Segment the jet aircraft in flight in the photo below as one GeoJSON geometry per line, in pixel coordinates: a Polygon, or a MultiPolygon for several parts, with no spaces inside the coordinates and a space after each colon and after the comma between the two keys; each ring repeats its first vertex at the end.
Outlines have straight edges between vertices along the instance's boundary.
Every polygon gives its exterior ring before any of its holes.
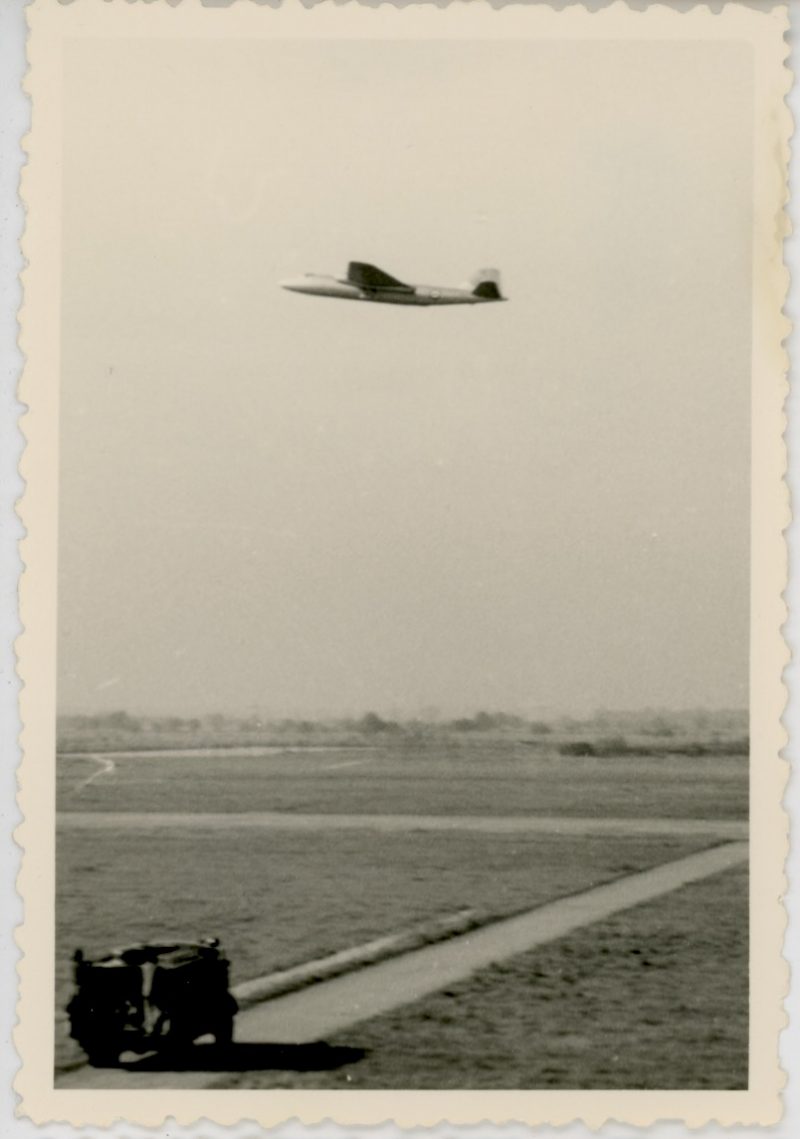
{"type": "Polygon", "coordinates": [[[314,274],[309,274],[281,281],[280,286],[294,292],[317,296],[416,306],[474,304],[505,300],[500,291],[500,275],[493,269],[481,269],[468,284],[460,288],[405,284],[375,266],[360,262],[350,262],[345,277],[339,278],[314,274]]]}

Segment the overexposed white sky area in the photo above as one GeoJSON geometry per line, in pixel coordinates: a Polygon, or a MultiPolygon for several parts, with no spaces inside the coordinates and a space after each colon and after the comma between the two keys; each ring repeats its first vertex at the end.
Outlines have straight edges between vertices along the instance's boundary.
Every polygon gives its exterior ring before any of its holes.
{"type": "Polygon", "coordinates": [[[516,710],[745,705],[748,687],[751,69],[743,44],[346,41],[109,43],[72,43],[65,58],[58,706],[64,711],[239,712],[256,708],[266,714],[516,710]],[[350,303],[284,292],[277,280],[307,271],[340,273],[350,259],[368,260],[410,283],[459,284],[483,265],[500,268],[509,304],[426,309],[350,303]]]}

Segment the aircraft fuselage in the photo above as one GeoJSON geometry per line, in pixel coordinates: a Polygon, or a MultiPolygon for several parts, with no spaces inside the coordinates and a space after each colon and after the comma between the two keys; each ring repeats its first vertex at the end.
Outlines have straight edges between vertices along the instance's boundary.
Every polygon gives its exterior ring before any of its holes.
{"type": "Polygon", "coordinates": [[[307,274],[279,282],[283,288],[294,292],[317,296],[392,304],[420,306],[487,303],[490,299],[504,299],[480,296],[465,289],[424,285],[406,286],[399,288],[382,286],[368,287],[330,276],[307,274]]]}

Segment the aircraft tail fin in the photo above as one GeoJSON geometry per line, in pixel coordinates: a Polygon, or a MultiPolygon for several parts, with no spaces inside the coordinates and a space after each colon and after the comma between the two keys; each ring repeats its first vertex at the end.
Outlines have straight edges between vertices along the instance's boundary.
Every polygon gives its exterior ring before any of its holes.
{"type": "Polygon", "coordinates": [[[500,273],[494,269],[482,269],[470,280],[473,295],[489,300],[504,300],[500,288],[500,273]]]}

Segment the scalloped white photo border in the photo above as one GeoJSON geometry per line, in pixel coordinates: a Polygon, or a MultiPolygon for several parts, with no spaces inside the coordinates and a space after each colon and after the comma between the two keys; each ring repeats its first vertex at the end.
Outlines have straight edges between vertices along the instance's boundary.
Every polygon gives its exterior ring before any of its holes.
{"type": "Polygon", "coordinates": [[[405,1127],[507,1122],[563,1124],[578,1119],[595,1128],[610,1119],[643,1127],[657,1120],[679,1119],[692,1128],[706,1123],[767,1125],[779,1119],[782,1078],[777,1052],[788,973],[781,952],[785,921],[780,902],[788,828],[780,804],[788,767],[778,758],[786,737],[780,723],[786,696],[780,677],[788,655],[782,636],[786,560],[783,531],[789,520],[783,443],[787,318],[781,313],[789,284],[782,249],[791,117],[784,101],[790,86],[785,8],[728,4],[718,13],[699,5],[686,12],[655,5],[639,12],[620,3],[590,13],[584,6],[510,5],[495,9],[484,3],[376,7],[285,4],[280,10],[240,1],[229,7],[209,8],[191,0],[179,4],[81,0],[65,5],[39,0],[30,8],[29,71],[25,86],[33,101],[33,119],[21,189],[27,212],[21,344],[26,360],[20,398],[31,407],[21,424],[27,445],[20,467],[26,488],[20,512],[28,533],[22,545],[21,619],[26,631],[18,643],[23,750],[19,802],[24,819],[16,835],[25,852],[18,885],[25,904],[25,922],[19,930],[21,992],[15,1045],[23,1063],[16,1081],[21,1115],[39,1124],[62,1120],[78,1126],[158,1126],[171,1117],[184,1126],[205,1119],[224,1125],[250,1119],[265,1127],[295,1118],[309,1124],[328,1119],[342,1127],[393,1122],[405,1127]],[[756,62],[756,118],[754,230],[753,463],[751,713],[752,766],[751,835],[751,1078],[748,1092],[420,1092],[57,1091],[52,1080],[53,829],[58,342],[48,335],[58,312],[60,52],[64,37],[262,37],[478,37],[746,39],[752,43],[756,62]]]}

